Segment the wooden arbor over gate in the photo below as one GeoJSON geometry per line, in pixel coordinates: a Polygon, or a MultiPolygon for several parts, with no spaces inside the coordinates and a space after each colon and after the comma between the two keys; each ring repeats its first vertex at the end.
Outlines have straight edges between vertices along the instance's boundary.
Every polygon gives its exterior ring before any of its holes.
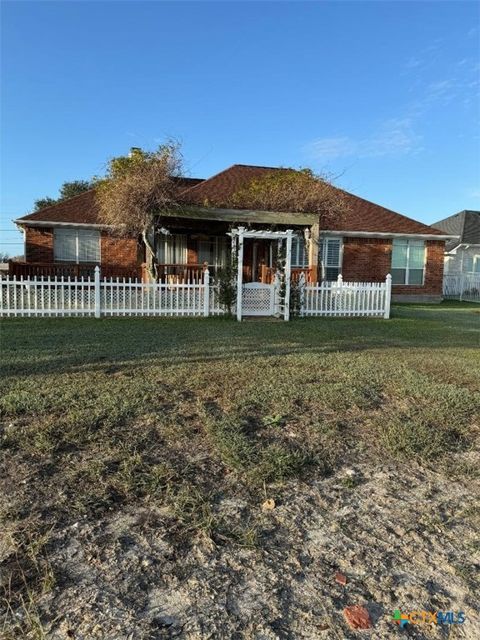
{"type": "Polygon", "coordinates": [[[248,230],[244,227],[238,227],[230,232],[232,240],[232,256],[237,255],[237,303],[236,308],[237,320],[241,322],[242,316],[243,278],[243,264],[244,238],[265,239],[276,240],[280,242],[286,240],[285,268],[284,274],[285,282],[284,320],[288,322],[290,315],[290,302],[291,268],[292,242],[293,230],[289,229],[285,231],[257,230],[248,230]]]}

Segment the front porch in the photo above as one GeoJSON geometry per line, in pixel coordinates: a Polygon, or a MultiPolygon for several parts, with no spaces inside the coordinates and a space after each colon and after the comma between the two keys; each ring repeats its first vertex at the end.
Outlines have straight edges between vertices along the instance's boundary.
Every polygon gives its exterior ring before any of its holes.
{"type": "MultiPolygon", "coordinates": [[[[157,280],[165,281],[196,282],[201,281],[204,271],[208,267],[211,277],[215,278],[220,270],[227,266],[232,257],[229,236],[214,236],[202,235],[200,240],[197,234],[171,234],[160,239],[161,247],[157,247],[157,257],[161,258],[168,255],[175,260],[170,262],[156,261],[157,280]]],[[[243,282],[272,283],[277,269],[276,260],[276,243],[272,240],[246,238],[244,246],[243,271],[243,282]]],[[[292,239],[292,278],[296,279],[303,273],[307,282],[317,282],[317,265],[309,266],[308,253],[302,231],[292,239]]],[[[142,279],[147,280],[149,276],[146,262],[142,266],[142,279]]]]}
{"type": "MultiPolygon", "coordinates": [[[[311,214],[295,214],[217,209],[207,209],[195,208],[162,217],[157,226],[157,231],[154,239],[157,277],[158,280],[199,282],[207,266],[211,277],[215,278],[219,271],[231,262],[231,229],[242,226],[252,230],[263,230],[282,231],[292,229],[291,273],[294,280],[304,273],[307,282],[318,282],[318,216],[311,214]]],[[[272,238],[246,237],[243,248],[243,282],[271,283],[277,270],[278,252],[278,241],[272,238]]],[[[143,279],[149,277],[146,263],[143,267],[143,279]]]]}

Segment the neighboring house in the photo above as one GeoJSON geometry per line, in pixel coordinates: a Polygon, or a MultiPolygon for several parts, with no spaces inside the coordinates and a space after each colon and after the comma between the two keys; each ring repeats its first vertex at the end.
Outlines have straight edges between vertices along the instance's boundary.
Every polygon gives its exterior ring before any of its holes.
{"type": "Polygon", "coordinates": [[[446,242],[445,249],[445,275],[455,275],[464,274],[469,275],[476,274],[480,275],[480,211],[465,210],[460,212],[433,224],[434,227],[446,233],[451,234],[456,237],[446,242]]]}
{"type": "MultiPolygon", "coordinates": [[[[439,302],[442,296],[444,242],[452,236],[349,193],[343,192],[349,209],[338,221],[325,223],[315,214],[231,209],[232,195],[255,179],[279,169],[246,165],[234,165],[206,180],[190,179],[179,180],[179,197],[183,204],[182,208],[162,217],[155,237],[159,277],[189,277],[201,274],[205,262],[213,273],[229,259],[230,239],[227,234],[232,227],[241,225],[256,228],[292,229],[296,232],[293,245],[292,272],[304,271],[309,281],[334,280],[341,273],[345,281],[375,282],[384,280],[388,273],[392,274],[394,300],[439,302]]],[[[25,251],[24,262],[11,263],[11,273],[18,275],[88,275],[95,264],[99,264],[105,276],[140,277],[145,256],[136,238],[121,237],[99,221],[95,192],[92,190],[16,220],[25,233],[25,251]]],[[[267,282],[272,278],[275,248],[272,240],[251,238],[244,243],[244,280],[267,282]]]]}

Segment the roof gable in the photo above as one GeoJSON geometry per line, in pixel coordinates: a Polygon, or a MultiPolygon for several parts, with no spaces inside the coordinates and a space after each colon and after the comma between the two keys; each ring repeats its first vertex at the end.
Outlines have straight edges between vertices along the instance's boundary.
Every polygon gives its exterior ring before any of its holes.
{"type": "Polygon", "coordinates": [[[476,244],[480,244],[480,211],[473,211],[469,210],[464,212],[465,214],[464,225],[462,237],[462,241],[465,243],[476,244]]]}
{"type": "Polygon", "coordinates": [[[459,236],[459,238],[448,242],[446,246],[448,252],[460,244],[480,244],[480,211],[464,210],[433,224],[433,226],[451,235],[459,236]]]}

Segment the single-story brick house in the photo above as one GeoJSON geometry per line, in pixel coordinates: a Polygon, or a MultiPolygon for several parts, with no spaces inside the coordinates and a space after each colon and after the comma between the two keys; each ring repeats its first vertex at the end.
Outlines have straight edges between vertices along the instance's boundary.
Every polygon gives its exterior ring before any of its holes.
{"type": "MultiPolygon", "coordinates": [[[[183,204],[182,208],[162,217],[155,235],[156,252],[160,277],[182,277],[201,272],[205,262],[213,272],[228,259],[230,248],[229,229],[240,225],[258,228],[293,229],[296,233],[293,246],[292,269],[305,272],[311,281],[336,279],[341,273],[345,281],[382,282],[388,273],[392,273],[393,297],[398,300],[439,302],[442,297],[444,242],[453,236],[399,214],[347,192],[343,192],[348,208],[344,216],[333,222],[325,223],[315,214],[231,209],[232,195],[252,181],[279,169],[246,165],[234,165],[206,180],[189,178],[179,179],[179,198],[183,204]]],[[[25,231],[25,261],[10,263],[10,273],[18,275],[86,274],[97,263],[105,276],[141,277],[145,256],[138,239],[121,237],[99,221],[95,192],[92,190],[20,218],[15,222],[25,231]]],[[[253,238],[246,242],[244,250],[244,281],[267,281],[273,269],[272,240],[253,238]]]]}
{"type": "Polygon", "coordinates": [[[470,210],[464,210],[460,212],[434,223],[433,226],[445,233],[451,233],[454,237],[445,243],[445,274],[452,275],[480,275],[480,211],[470,210]]]}

